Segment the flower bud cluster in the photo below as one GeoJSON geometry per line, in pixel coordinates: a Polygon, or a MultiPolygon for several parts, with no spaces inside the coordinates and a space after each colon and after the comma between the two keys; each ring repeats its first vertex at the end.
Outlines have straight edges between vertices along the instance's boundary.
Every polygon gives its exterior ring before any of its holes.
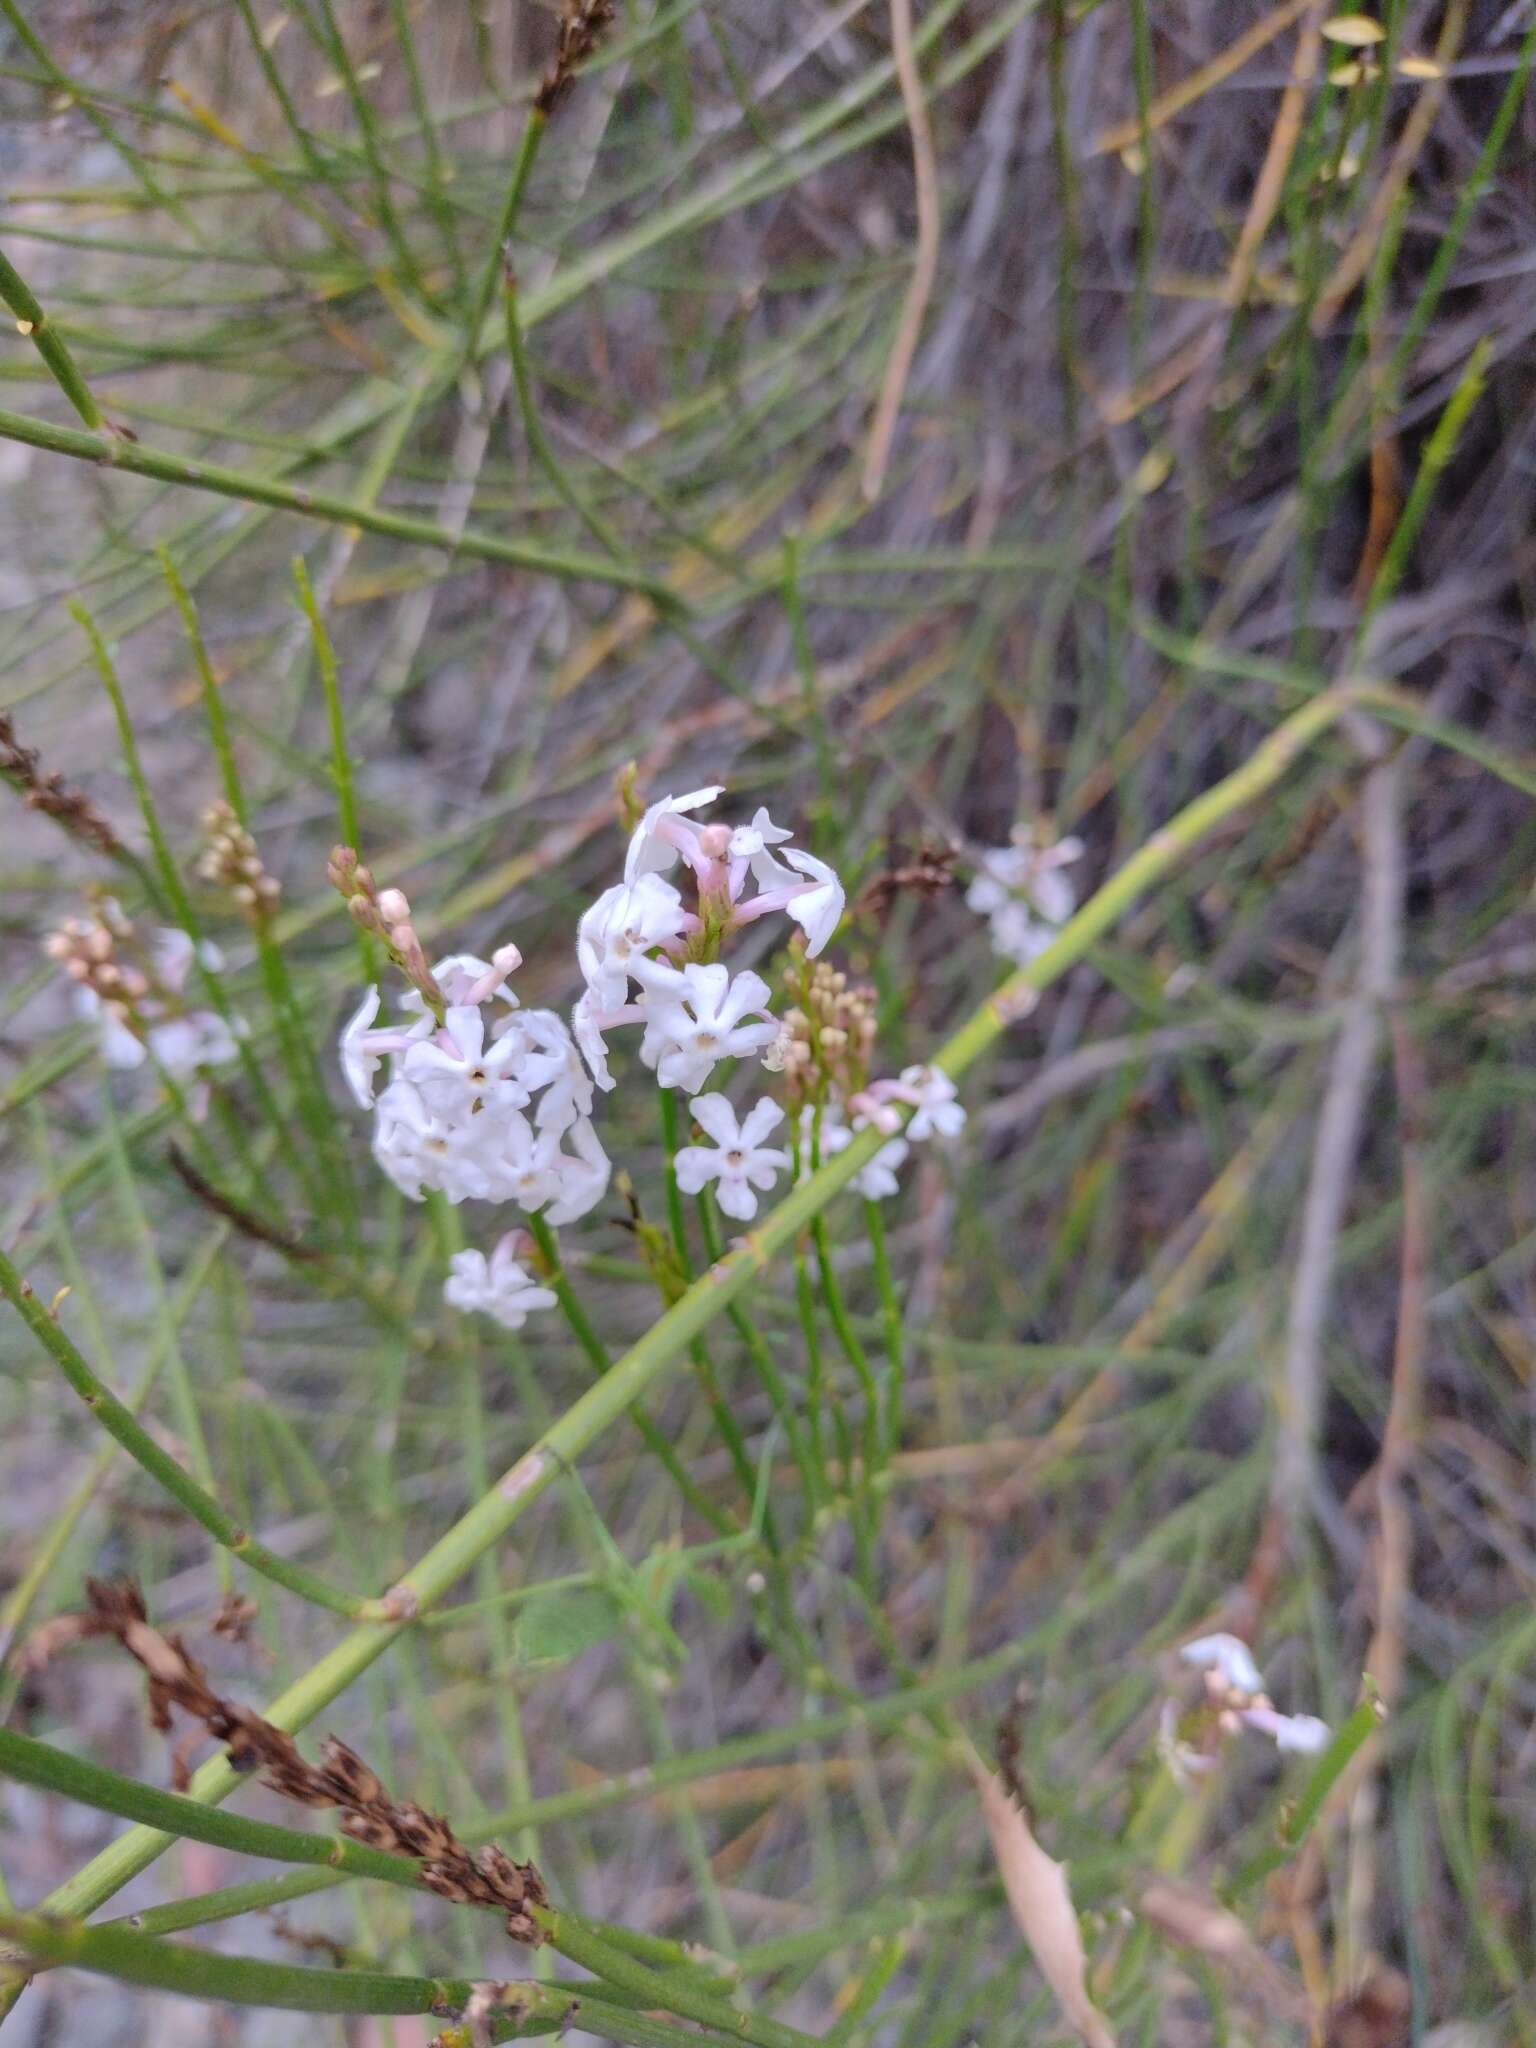
{"type": "MultiPolygon", "coordinates": [[[[44,949],[72,983],[76,1013],[97,1025],[103,1057],[110,1067],[133,1070],[150,1060],[178,1080],[238,1058],[238,1040],[230,1024],[213,1010],[191,1006],[184,997],[187,978],[198,952],[190,935],[177,928],[160,928],[146,942],[115,900],[103,896],[91,915],[70,919],[44,941],[44,949]]],[[[200,952],[203,967],[216,971],[223,963],[217,949],[205,943],[200,952]]]]}
{"type": "Polygon", "coordinates": [[[867,986],[850,986],[847,974],[822,961],[811,967],[802,958],[794,959],[786,977],[787,991],[798,1000],[784,1015],[785,1035],[779,1051],[791,1108],[827,1101],[829,1094],[845,1101],[863,1090],[869,1077],[877,1030],[875,990],[867,986]]]}
{"type": "Polygon", "coordinates": [[[886,1199],[898,1191],[898,1171],[910,1154],[912,1144],[934,1135],[957,1136],[966,1119],[952,1082],[937,1069],[920,1066],[905,1068],[897,1079],[870,1080],[877,1035],[876,997],[872,987],[850,986],[847,975],[821,962],[811,969],[801,958],[793,961],[786,982],[798,1001],[785,1015],[787,1034],[780,1053],[795,1115],[800,1179],[848,1146],[858,1130],[870,1126],[887,1133],[887,1142],[853,1179],[854,1189],[869,1199],[886,1199]],[[899,1104],[914,1111],[904,1127],[899,1104]]]}
{"type": "Polygon", "coordinates": [[[447,1001],[427,962],[424,949],[414,927],[410,904],[403,891],[393,886],[379,891],[370,869],[363,865],[355,849],[341,845],[334,846],[327,865],[327,878],[344,899],[354,923],[381,940],[390,959],[438,1021],[442,1023],[447,1001]]]}
{"type": "Polygon", "coordinates": [[[220,798],[205,808],[202,820],[207,842],[198,864],[198,875],[206,882],[229,893],[240,912],[256,923],[275,912],[282,891],[279,882],[267,873],[252,835],[239,821],[231,806],[220,798]]]}

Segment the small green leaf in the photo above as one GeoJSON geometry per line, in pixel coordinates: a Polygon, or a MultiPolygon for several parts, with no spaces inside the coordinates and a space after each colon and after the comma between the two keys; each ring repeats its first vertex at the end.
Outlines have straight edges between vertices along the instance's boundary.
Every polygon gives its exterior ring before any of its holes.
{"type": "Polygon", "coordinates": [[[590,1587],[535,1596],[519,1611],[514,1628],[514,1647],[519,1660],[526,1664],[555,1662],[567,1659],[615,1634],[620,1626],[620,1610],[611,1595],[601,1587],[590,1587]]]}

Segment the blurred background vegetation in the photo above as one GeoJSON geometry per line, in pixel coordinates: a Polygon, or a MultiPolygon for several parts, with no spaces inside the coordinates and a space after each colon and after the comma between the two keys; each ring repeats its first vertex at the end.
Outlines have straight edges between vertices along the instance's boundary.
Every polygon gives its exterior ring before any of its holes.
{"type": "MultiPolygon", "coordinates": [[[[142,909],[140,882],[1,793],[0,1235],[106,1377],[269,1544],[361,1592],[387,1584],[588,1378],[554,1326],[495,1343],[442,1318],[444,1224],[383,1195],[329,1054],[360,977],[355,942],[323,870],[338,824],[324,660],[333,647],[361,845],[444,944],[521,944],[525,1001],[569,1001],[573,917],[617,869],[617,774],[651,793],[719,780],[799,821],[856,887],[938,852],[968,865],[1022,819],[1084,837],[1086,889],[1318,688],[1359,672],[1393,679],[1517,770],[1531,756],[1536,179],[1525,1],[931,0],[915,16],[854,0],[628,5],[530,150],[530,98],[553,55],[557,15],[523,0],[0,0],[0,239],[110,425],[106,444],[73,417],[31,333],[0,345],[0,706],[141,857],[146,826],[77,605],[109,640],[158,824],[230,966],[278,1116],[203,1136],[234,1219],[175,1170],[175,1112],[105,1077],[38,944],[98,884],[142,909]],[[212,695],[281,908],[286,995],[193,877],[202,809],[224,787],[203,704],[212,695]],[[165,570],[168,557],[201,617],[203,676],[165,570]],[[295,602],[301,555],[323,636],[295,602]]],[[[1458,2021],[1531,2042],[1536,1352],[1530,798],[1460,754],[1359,722],[1223,829],[971,1075],[966,1144],[923,1161],[890,1224],[912,1364],[873,1578],[835,1523],[812,1533],[798,1585],[799,1656],[764,1635],[746,1547],[723,1545],[625,1431],[584,1472],[594,1502],[545,1502],[439,1622],[408,1637],[350,1693],[336,1723],[417,1797],[470,1823],[501,1810],[586,1910],[741,1953],[764,2002],[804,2028],[904,2048],[1067,2039],[1001,1903],[979,1819],[921,1719],[860,1708],[948,1675],[980,1743],[1023,1678],[1022,1765],[1043,1842],[1072,1865],[1101,1997],[1128,2042],[1301,2041],[1386,2044],[1458,2021]],[[1185,1801],[1155,1760],[1172,1645],[1199,1625],[1251,1634],[1281,1704],[1345,1720],[1369,1668],[1393,1710],[1293,1857],[1244,1887],[1296,1782],[1254,1750],[1185,1801]],[[1132,1875],[1155,1865],[1234,1899],[1274,1979],[1135,1916],[1132,1875]],[[613,1791],[629,1770],[675,1758],[680,1791],[613,1791]],[[782,1729],[747,1762],[723,1745],[782,1729]],[[813,1743],[798,1723],[854,1709],[813,1743]]],[[[229,1688],[262,1698],[328,1647],[334,1622],[236,1573],[95,1431],[17,1321],[0,1323],[0,1642],[73,1602],[86,1571],[132,1569],[160,1618],[202,1632],[231,1583],[259,1598],[252,1640],[209,1652],[229,1688]]],[[[960,890],[869,892],[844,951],[881,994],[888,1068],[928,1053],[999,972],[960,890]]],[[[318,1934],[381,1966],[511,1974],[461,1916],[355,1886],[229,1928],[231,1947],[294,1957],[318,1934]]],[[[163,1783],[132,1670],[84,1657],[0,1686],[11,1722],[163,1783]]],[[[18,2041],[292,2041],[292,2022],[136,1998],[45,1977],[4,2022],[18,2041]]],[[[2,1789],[0,1869],[26,1904],[87,1858],[115,1824],[32,1791],[2,1789]]],[[[567,1248],[614,1350],[653,1312],[617,1194],[567,1248]]],[[[706,1499],[736,1484],[695,1379],[678,1380],[651,1411],[706,1499]]],[[[231,1885],[248,1866],[188,1843],[123,1894],[125,1912],[231,1885]]],[[[619,1094],[604,1139],[658,1208],[651,1113],[619,1094]]],[[[736,1333],[715,1361],[756,1458],[777,1453],[736,1333]]],[[[754,1322],[800,1375],[790,1268],[754,1295],[754,1322]]],[[[428,2023],[305,2020],[304,2038],[415,2048],[428,2023]]],[[[866,1246],[845,1218],[837,1250],[858,1312],[877,1330],[866,1246]]]]}

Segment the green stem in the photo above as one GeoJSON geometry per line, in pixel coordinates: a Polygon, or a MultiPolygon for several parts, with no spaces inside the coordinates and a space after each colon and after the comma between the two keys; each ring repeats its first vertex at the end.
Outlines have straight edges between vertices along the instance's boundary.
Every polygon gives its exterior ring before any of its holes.
{"type": "MultiPolygon", "coordinates": [[[[712,1356],[701,1339],[690,1345],[690,1358],[717,1429],[727,1449],[733,1469],[749,1503],[757,1492],[757,1479],[743,1434],[730,1406],[722,1396],[712,1356]]],[[[675,1163],[680,1133],[676,1093],[673,1089],[657,1086],[665,1161],[665,1186],[669,1225],[681,1279],[692,1282],[694,1271],[675,1163]]],[[[771,1509],[764,1508],[763,1531],[768,1548],[776,1554],[780,1548],[771,1509]]]]}
{"type": "Polygon", "coordinates": [[[278,478],[193,459],[118,439],[108,442],[79,430],[0,409],[0,436],[54,453],[115,468],[128,473],[295,513],[303,517],[355,528],[456,555],[504,563],[569,580],[587,580],[642,592],[672,611],[682,602],[662,581],[637,568],[599,556],[502,537],[467,526],[456,533],[427,521],[285,482],[278,478]]]}
{"type": "Polygon", "coordinates": [[[262,1576],[318,1606],[353,1619],[361,1614],[367,1603],[334,1587],[308,1570],[277,1555],[242,1528],[140,1425],[133,1413],[94,1372],[51,1310],[43,1305],[4,1252],[0,1250],[0,1288],[94,1416],[139,1465],[223,1547],[262,1576]]]}
{"type": "Polygon", "coordinates": [[[111,431],[63,339],[36,296],[4,254],[0,250],[0,298],[15,316],[20,330],[33,344],[58,386],[87,427],[99,432],[111,431]]]}
{"type": "MultiPolygon", "coordinates": [[[[813,1508],[817,1497],[816,1477],[792,1399],[770,1347],[758,1326],[736,1302],[728,1310],[729,1318],[743,1344],[783,1429],[799,1474],[808,1509],[813,1508]]],[[[712,1264],[721,1258],[724,1248],[716,1212],[708,1188],[698,1196],[696,1207],[708,1257],[712,1264]]]]}
{"type": "Polygon", "coordinates": [[[871,1483],[878,1467],[880,1437],[879,1392],[868,1358],[853,1326],[836,1276],[824,1217],[818,1215],[812,1225],[812,1237],[816,1252],[821,1289],[839,1345],[858,1380],[865,1405],[860,1432],[864,1487],[871,1483]]]}
{"type": "Polygon", "coordinates": [[[653,1971],[593,1931],[590,1926],[559,1910],[534,1908],[534,1916],[554,1948],[617,1987],[637,1995],[648,2005],[669,2010],[759,2048],[805,2048],[814,2038],[772,2019],[745,2011],[700,1991],[678,1975],[653,1971]]]}
{"type": "Polygon", "coordinates": [[[202,1999],[307,2012],[342,2012],[407,2015],[462,2008],[472,1992],[467,1980],[399,1976],[271,1962],[161,1941],[118,1925],[96,1927],[41,1915],[0,1914],[0,1936],[34,1967],[75,1967],[145,1987],[202,1999]]]}
{"type": "MultiPolygon", "coordinates": [[[[613,1362],[570,1283],[559,1252],[556,1234],[540,1216],[533,1215],[527,1220],[563,1314],[600,1380],[612,1370],[613,1362]]],[[[644,1411],[637,1410],[633,1418],[640,1434],[679,1489],[680,1493],[719,1533],[734,1533],[733,1523],[699,1489],[678,1461],[676,1453],[644,1411]]]]}
{"type": "Polygon", "coordinates": [[[899,1449],[903,1424],[904,1350],[903,1318],[891,1268],[882,1212],[878,1202],[866,1198],[864,1207],[889,1369],[886,1396],[884,1439],[887,1458],[899,1449]]]}
{"type": "Polygon", "coordinates": [[[547,117],[535,107],[528,114],[492,244],[475,289],[466,324],[460,368],[472,361],[481,351],[481,337],[499,277],[503,274],[506,246],[514,231],[526,187],[547,123],[547,117]]]}
{"type": "MultiPolygon", "coordinates": [[[[871,1126],[791,1193],[739,1246],[721,1259],[566,1411],[485,1495],[420,1559],[373,1618],[359,1625],[270,1706],[266,1717],[289,1731],[308,1724],[384,1652],[409,1618],[437,1603],[480,1556],[501,1540],[552,1482],[677,1365],[692,1338],[761,1277],[775,1254],[791,1248],[813,1218],[864,1168],[887,1138],[871,1126]]],[[[1191,803],[1147,841],[1063,927],[1049,947],[1002,983],[947,1042],[934,1063],[953,1078],[965,1072],[1027,1008],[1035,995],[1074,966],[1141,896],[1175,870],[1211,828],[1276,785],[1304,750],[1362,700],[1362,692],[1344,685],[1310,700],[1267,736],[1243,764],[1191,803]]],[[[113,1842],[49,1897],[46,1908],[65,1915],[92,1911],[160,1855],[175,1837],[140,1826],[113,1842]]],[[[192,1781],[191,1796],[210,1803],[222,1801],[241,1780],[221,1758],[202,1766],[192,1781]]]]}

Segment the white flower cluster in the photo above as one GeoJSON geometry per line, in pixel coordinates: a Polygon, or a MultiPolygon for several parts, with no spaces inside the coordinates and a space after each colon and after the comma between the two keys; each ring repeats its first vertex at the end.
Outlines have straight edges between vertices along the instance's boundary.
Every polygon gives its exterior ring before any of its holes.
{"type": "Polygon", "coordinates": [[[954,1138],[963,1127],[967,1115],[957,1099],[954,1083],[937,1068],[918,1065],[905,1068],[897,1080],[876,1080],[855,1094],[846,1105],[828,1104],[819,1111],[809,1103],[801,1111],[801,1178],[848,1146],[857,1132],[869,1126],[894,1133],[850,1183],[856,1191],[871,1200],[884,1200],[898,1192],[898,1171],[910,1154],[912,1144],[936,1136],[954,1138]],[[914,1112],[902,1130],[895,1103],[911,1105],[914,1112]]]}
{"type": "MultiPolygon", "coordinates": [[[[1206,1694],[1215,1711],[1217,1733],[1228,1736],[1246,1728],[1269,1737],[1282,1752],[1316,1753],[1326,1747],[1331,1731],[1323,1720],[1307,1714],[1286,1715],[1275,1709],[1265,1690],[1263,1678],[1247,1644],[1230,1633],[1217,1633],[1185,1643],[1179,1654],[1184,1662],[1203,1672],[1206,1694]]],[[[1163,1705],[1159,1747],[1172,1773],[1185,1785],[1215,1768],[1216,1757],[1178,1738],[1178,1707],[1171,1699],[1163,1705]]]]}
{"type": "Polygon", "coordinates": [[[579,920],[577,952],[586,988],[573,1014],[574,1034],[600,1088],[612,1088],[605,1034],[623,1023],[641,1024],[640,1057],[663,1085],[696,1095],[720,1060],[766,1054],[778,1038],[778,1027],[768,1013],[769,985],[754,971],[732,972],[713,956],[725,936],[768,913],[784,913],[802,929],[810,958],[823,951],[842,918],[845,892],[834,870],[811,854],[786,844],[791,836],[759,808],[750,825],[700,825],[692,816],[724,793],[719,785],[660,800],[647,809],[630,839],[623,881],[603,892],[579,920]],[[667,875],[682,862],[695,893],[692,907],[667,875]]]}
{"type": "Polygon", "coordinates": [[[417,988],[402,996],[403,1021],[379,1027],[380,991],[372,986],[341,1034],[341,1058],[348,1084],[359,1105],[375,1112],[374,1154],[392,1181],[412,1200],[437,1189],[453,1204],[469,1199],[515,1203],[559,1226],[592,1209],[607,1188],[611,1167],[590,1121],[593,1090],[562,1017],[550,1010],[522,1010],[506,979],[522,961],[516,946],[504,946],[488,961],[464,953],[443,958],[430,971],[444,1004],[440,1021],[417,988]],[[376,1099],[377,1076],[387,1059],[390,1077],[376,1099]]]}
{"type": "Polygon", "coordinates": [[[44,945],[73,983],[72,998],[78,1015],[97,1024],[103,1060],[113,1068],[134,1069],[151,1060],[177,1081],[193,1077],[199,1070],[227,1064],[240,1056],[236,1031],[212,1009],[187,1007],[183,996],[194,960],[213,973],[223,968],[223,955],[208,941],[197,947],[187,931],[171,927],[156,929],[145,947],[132,923],[113,900],[104,898],[95,917],[69,919],[44,945]]]}
{"type": "Polygon", "coordinates": [[[1044,951],[1076,909],[1076,892],[1062,869],[1080,858],[1085,848],[1077,837],[1067,837],[1053,844],[1015,843],[983,852],[966,896],[967,906],[989,920],[994,951],[1019,965],[1025,965],[1044,951]]]}

